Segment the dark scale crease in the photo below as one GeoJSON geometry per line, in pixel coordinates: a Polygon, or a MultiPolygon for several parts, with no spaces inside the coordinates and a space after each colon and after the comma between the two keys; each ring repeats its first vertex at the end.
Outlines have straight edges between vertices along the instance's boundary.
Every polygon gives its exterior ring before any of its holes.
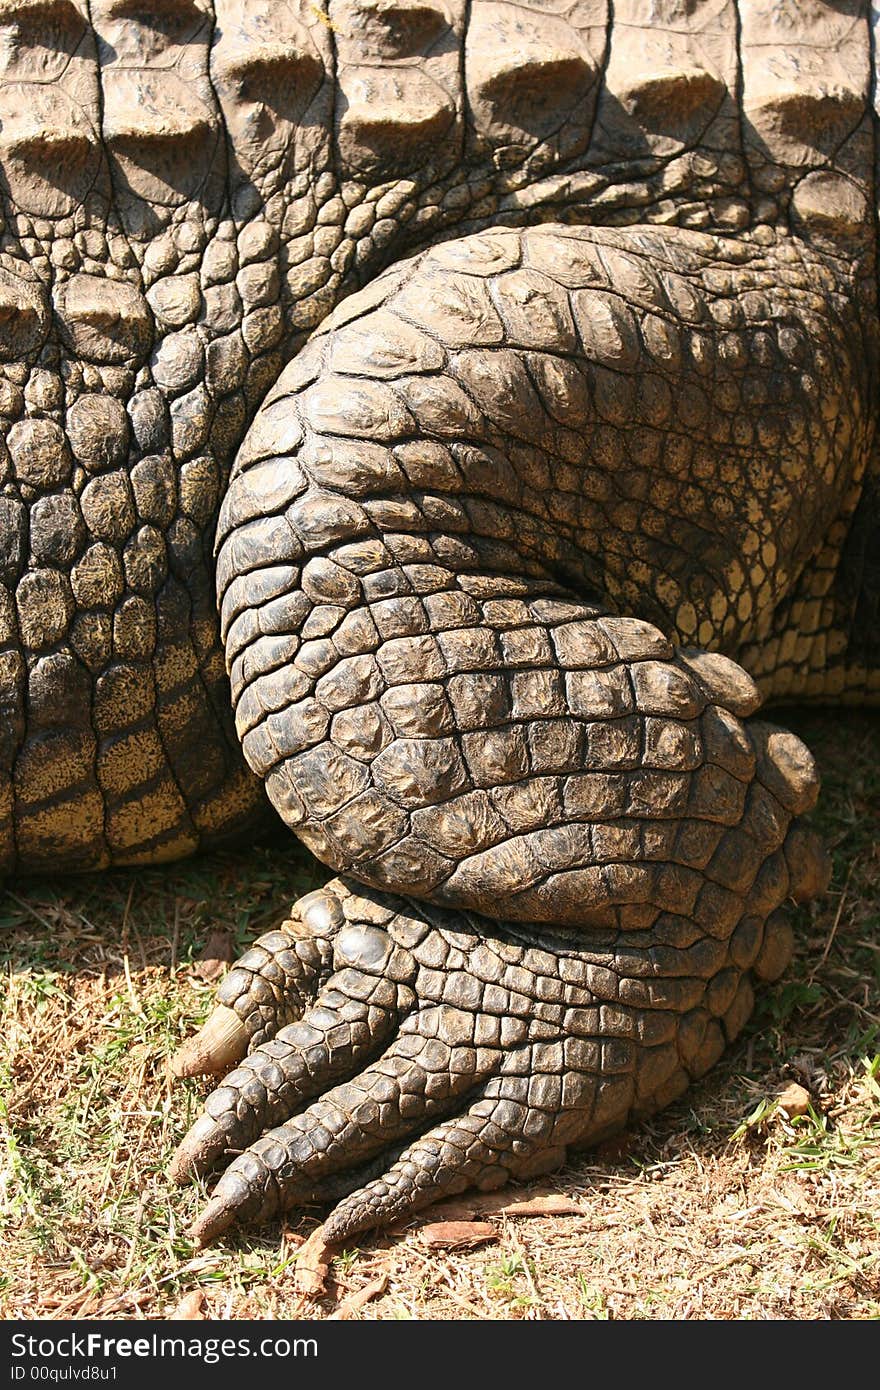
{"type": "Polygon", "coordinates": [[[269,803],[338,877],[301,901],[228,972],[209,1023],[175,1058],[176,1073],[221,1079],[172,1165],[178,1179],[229,1164],[194,1232],[207,1241],[238,1219],[266,1219],[310,1200],[334,1206],[325,1234],[336,1241],[412,1214],[442,1194],[532,1177],[672,1100],[713,1065],[750,1016],[754,984],[779,977],[795,945],[785,906],[821,891],[827,870],[806,817],[818,793],[814,764],[798,739],[752,715],[765,700],[878,702],[876,163],[874,39],[863,4],[738,2],[721,7],[668,0],[465,0],[458,5],[288,0],[284,12],[252,0],[141,10],[89,0],[81,35],[56,73],[51,46],[6,45],[0,82],[40,79],[33,109],[65,119],[85,102],[97,151],[71,131],[56,166],[6,119],[2,163],[4,360],[0,365],[0,687],[7,724],[0,742],[2,860],[17,871],[153,862],[249,832],[269,803]]]}
{"type": "Polygon", "coordinates": [[[464,164],[466,158],[468,134],[474,122],[468,96],[467,43],[473,6],[473,0],[464,0],[464,5],[460,46],[459,73],[460,88],[462,96],[462,109],[463,113],[461,142],[459,150],[459,163],[464,164]]]}

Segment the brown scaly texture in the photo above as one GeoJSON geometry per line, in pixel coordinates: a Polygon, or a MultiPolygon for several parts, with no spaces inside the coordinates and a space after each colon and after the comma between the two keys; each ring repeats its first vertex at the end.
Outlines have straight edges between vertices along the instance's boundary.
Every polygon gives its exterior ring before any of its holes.
{"type": "Polygon", "coordinates": [[[160,0],[0,0],[0,868],[17,871],[159,861],[243,831],[270,801],[301,839],[343,878],[300,905],[229,974],[210,1025],[177,1059],[182,1073],[234,1066],[175,1160],[181,1176],[242,1147],[198,1229],[202,1235],[314,1196],[342,1201],[329,1229],[340,1238],[462,1187],[535,1172],[667,1101],[711,1065],[751,1009],[751,977],[775,978],[792,948],[780,906],[822,886],[822,853],[799,822],[818,790],[810,755],[790,734],[748,719],[765,697],[875,701],[880,690],[874,87],[868,7],[862,0],[533,0],[160,0]]]}

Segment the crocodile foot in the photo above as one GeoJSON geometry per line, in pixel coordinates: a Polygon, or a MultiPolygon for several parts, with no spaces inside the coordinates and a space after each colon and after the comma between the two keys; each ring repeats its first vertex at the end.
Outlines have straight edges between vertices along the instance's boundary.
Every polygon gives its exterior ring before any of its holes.
{"type": "Polygon", "coordinates": [[[473,1187],[489,1189],[559,1167],[569,1149],[589,1146],[668,1103],[714,1063],[751,1014],[753,979],[774,979],[789,961],[793,937],[780,904],[809,897],[822,885],[823,855],[816,839],[795,822],[737,905],[710,883],[689,913],[654,912],[650,929],[576,929],[499,922],[389,896],[339,878],[299,902],[282,928],[262,938],[226,978],[217,1010],[200,1037],[178,1055],[178,1071],[215,1070],[251,1044],[253,1049],[223,1080],[175,1154],[171,1172],[177,1180],[204,1173],[237,1152],[191,1232],[203,1244],[237,1221],[264,1220],[306,1203],[336,1204],[324,1229],[330,1242],[406,1217],[442,1197],[473,1187]]]}

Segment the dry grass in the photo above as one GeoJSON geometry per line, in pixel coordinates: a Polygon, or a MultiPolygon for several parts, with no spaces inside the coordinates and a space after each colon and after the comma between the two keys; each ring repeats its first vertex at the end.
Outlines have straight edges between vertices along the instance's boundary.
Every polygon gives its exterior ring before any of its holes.
{"type": "Polygon", "coordinates": [[[429,1250],[417,1226],[371,1239],[334,1260],[327,1297],[311,1303],[295,1290],[297,1253],[320,1213],[231,1238],[205,1251],[195,1250],[183,1232],[203,1196],[169,1187],[162,1174],[170,1152],[196,1110],[202,1085],[168,1083],[165,1058],[209,1007],[211,992],[191,968],[209,930],[220,924],[244,943],[274,920],[285,903],[317,880],[287,841],[172,868],[79,880],[19,882],[0,902],[6,969],[0,1087],[0,1221],[4,1250],[0,1283],[0,1316],[11,1318],[170,1316],[184,1293],[201,1289],[212,1317],[332,1317],[342,1298],[363,1289],[375,1295],[352,1315],[373,1318],[536,1319],[603,1318],[877,1318],[880,1313],[880,729],[876,716],[799,715],[788,720],[816,750],[826,781],[819,821],[834,854],[835,878],[827,898],[798,914],[799,958],[783,982],[763,994],[755,1019],[737,1048],[684,1101],[610,1151],[568,1168],[550,1186],[576,1200],[573,1214],[524,1218],[490,1213],[498,1240],[474,1250],[429,1250]],[[772,1103],[780,1088],[794,1079],[808,1088],[814,1104],[809,1114],[790,1121],[772,1103]]]}

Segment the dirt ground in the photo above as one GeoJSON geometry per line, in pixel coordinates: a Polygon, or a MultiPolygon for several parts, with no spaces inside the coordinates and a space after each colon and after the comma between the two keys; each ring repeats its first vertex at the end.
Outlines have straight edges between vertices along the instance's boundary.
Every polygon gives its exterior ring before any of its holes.
{"type": "Polygon", "coordinates": [[[880,1317],[880,718],[861,714],[786,712],[785,720],[815,749],[825,781],[818,823],[834,856],[834,880],[824,899],[794,914],[799,952],[784,981],[763,991],[753,1020],[736,1047],[703,1082],[657,1120],[531,1188],[510,1189],[479,1206],[466,1200],[336,1254],[322,1282],[308,1266],[321,1213],[315,1209],[197,1250],[184,1233],[205,1192],[171,1187],[164,1167],[208,1087],[201,1082],[171,1083],[166,1058],[211,1008],[210,964],[199,958],[232,942],[238,950],[280,918],[286,903],[327,876],[286,840],[156,870],[16,883],[0,898],[0,943],[4,972],[0,1050],[0,1314],[3,1318],[170,1317],[177,1311],[217,1318],[522,1319],[868,1319],[880,1317]]]}

